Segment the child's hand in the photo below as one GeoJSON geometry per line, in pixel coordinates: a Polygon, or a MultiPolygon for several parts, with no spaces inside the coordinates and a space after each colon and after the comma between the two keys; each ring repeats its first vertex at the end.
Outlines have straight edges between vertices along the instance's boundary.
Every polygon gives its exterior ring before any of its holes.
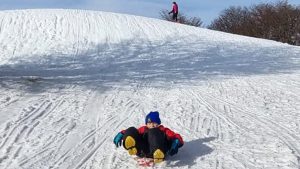
{"type": "Polygon", "coordinates": [[[122,143],[123,135],[120,131],[120,133],[118,133],[115,137],[113,141],[117,148],[118,147],[122,145],[122,143]]]}
{"type": "Polygon", "coordinates": [[[173,140],[171,147],[171,148],[168,153],[168,154],[172,156],[176,154],[178,151],[178,150],[180,143],[178,139],[174,139],[176,140],[173,140]]]}

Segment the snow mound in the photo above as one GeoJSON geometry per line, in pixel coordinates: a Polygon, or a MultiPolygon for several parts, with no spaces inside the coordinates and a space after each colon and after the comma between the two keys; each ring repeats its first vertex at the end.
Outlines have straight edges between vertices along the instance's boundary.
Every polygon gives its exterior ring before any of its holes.
{"type": "Polygon", "coordinates": [[[266,47],[273,46],[278,46],[282,44],[271,41],[246,37],[229,34],[173,23],[160,20],[128,15],[103,12],[76,10],[20,10],[16,11],[0,11],[0,18],[1,23],[0,36],[1,41],[0,46],[1,53],[0,60],[2,64],[12,62],[18,59],[25,59],[32,56],[46,56],[53,55],[74,56],[88,53],[91,54],[97,54],[112,45],[117,44],[139,44],[141,41],[140,47],[150,44],[155,43],[163,45],[163,42],[171,42],[175,43],[179,41],[184,43],[191,42],[196,42],[203,45],[209,43],[205,48],[211,48],[222,45],[242,44],[246,47],[250,45],[254,45],[266,47]]]}
{"type": "Polygon", "coordinates": [[[102,81],[111,82],[128,80],[137,81],[141,79],[159,81],[163,79],[170,81],[202,78],[207,75],[248,74],[286,72],[294,71],[299,68],[299,58],[300,52],[299,48],[272,41],[230,34],[159,20],[136,16],[103,12],[76,10],[19,10],[15,11],[0,11],[0,66],[2,70],[0,74],[2,78],[16,78],[26,76],[41,77],[45,79],[56,79],[60,77],[76,81],[102,81]]]}

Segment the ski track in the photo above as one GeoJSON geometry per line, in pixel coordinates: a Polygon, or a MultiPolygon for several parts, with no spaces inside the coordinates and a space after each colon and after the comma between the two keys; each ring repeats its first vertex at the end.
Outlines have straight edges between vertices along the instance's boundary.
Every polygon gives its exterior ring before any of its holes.
{"type": "MultiPolygon", "coordinates": [[[[295,155],[299,157],[300,156],[300,152],[299,149],[300,145],[299,143],[300,137],[289,131],[291,130],[287,128],[271,118],[262,114],[259,114],[259,116],[255,115],[252,111],[246,108],[242,108],[238,106],[234,106],[234,105],[228,102],[218,99],[217,101],[223,102],[223,104],[226,104],[230,106],[237,111],[242,112],[243,112],[243,115],[246,115],[248,120],[254,121],[257,123],[261,123],[262,126],[263,124],[267,130],[268,127],[270,131],[271,130],[277,134],[282,140],[284,142],[292,149],[295,154],[295,155]]],[[[208,98],[212,99],[214,98],[210,97],[208,98]]]]}
{"type": "MultiPolygon", "coordinates": [[[[74,86],[49,93],[45,95],[23,95],[9,92],[11,97],[17,101],[6,106],[10,106],[28,98],[27,107],[19,107],[19,115],[2,125],[0,140],[0,162],[1,168],[7,169],[14,168],[39,168],[41,164],[46,164],[47,168],[96,168],[100,166],[104,168],[135,168],[135,163],[123,148],[115,149],[112,143],[113,136],[119,131],[128,127],[142,125],[146,113],[154,108],[161,110],[161,118],[165,125],[181,133],[188,145],[190,140],[209,138],[215,138],[204,144],[214,149],[210,154],[206,154],[206,159],[198,158],[204,164],[201,168],[228,168],[229,163],[233,163],[232,168],[259,168],[266,167],[264,163],[258,163],[259,158],[263,157],[268,160],[264,155],[263,151],[268,149],[260,146],[252,148],[252,141],[262,140],[261,144],[268,144],[268,135],[278,139],[278,144],[282,143],[291,150],[289,157],[295,157],[298,163],[299,157],[299,134],[276,121],[276,116],[268,116],[260,113],[251,108],[253,102],[247,102],[247,96],[254,93],[261,88],[256,81],[244,81],[245,91],[244,96],[237,99],[244,104],[234,102],[237,98],[227,91],[233,90],[228,87],[228,83],[237,83],[233,80],[229,82],[212,82],[205,87],[199,87],[163,89],[146,87],[151,85],[150,81],[127,89],[115,88],[107,93],[100,93],[74,86]],[[251,126],[259,126],[257,130],[251,126]],[[222,156],[225,152],[228,156],[222,156]]],[[[289,87],[279,82],[280,87],[276,89],[285,91],[289,87]]],[[[8,95],[1,95],[0,101],[7,102],[8,95]]],[[[175,161],[170,162],[163,165],[175,167],[175,161]]],[[[282,162],[271,166],[285,166],[282,162]]],[[[270,149],[271,152],[281,150],[270,149]]]]}

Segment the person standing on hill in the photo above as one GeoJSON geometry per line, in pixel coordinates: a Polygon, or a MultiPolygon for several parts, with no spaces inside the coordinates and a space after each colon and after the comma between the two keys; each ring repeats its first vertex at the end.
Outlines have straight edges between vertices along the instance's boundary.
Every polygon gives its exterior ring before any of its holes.
{"type": "Polygon", "coordinates": [[[174,19],[172,20],[177,22],[178,20],[177,16],[178,18],[178,6],[176,2],[173,2],[172,11],[169,12],[169,14],[173,13],[172,19],[174,19]]]}

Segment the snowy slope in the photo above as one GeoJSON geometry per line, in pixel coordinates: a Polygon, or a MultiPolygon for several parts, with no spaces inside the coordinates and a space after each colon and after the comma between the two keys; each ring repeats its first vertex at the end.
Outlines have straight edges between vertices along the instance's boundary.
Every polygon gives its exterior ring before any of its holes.
{"type": "Polygon", "coordinates": [[[158,110],[161,114],[162,123],[182,135],[185,143],[179,153],[156,167],[161,168],[189,168],[206,169],[210,168],[239,169],[247,168],[256,169],[261,168],[274,169],[300,169],[300,48],[272,41],[235,35],[158,20],[136,16],[100,12],[73,10],[20,10],[18,11],[0,11],[0,168],[14,169],[21,168],[27,169],[54,168],[65,169],[88,168],[138,168],[135,162],[123,148],[116,149],[112,142],[114,135],[119,131],[128,127],[143,125],[145,116],[149,111],[158,110]]]}

